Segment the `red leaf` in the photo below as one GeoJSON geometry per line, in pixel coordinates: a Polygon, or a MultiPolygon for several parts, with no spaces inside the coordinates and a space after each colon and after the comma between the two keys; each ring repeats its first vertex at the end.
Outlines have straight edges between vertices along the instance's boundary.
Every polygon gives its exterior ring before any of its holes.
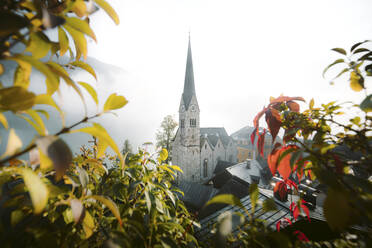
{"type": "Polygon", "coordinates": [[[276,228],[278,232],[280,231],[281,221],[280,219],[276,224],[276,228]]]}
{"type": "Polygon", "coordinates": [[[297,205],[294,207],[293,214],[293,216],[296,221],[299,215],[300,211],[300,210],[297,205]]]}
{"type": "Polygon", "coordinates": [[[254,142],[256,134],[256,127],[251,134],[251,137],[250,135],[252,146],[254,143],[254,142]]]}
{"type": "Polygon", "coordinates": [[[294,232],[294,233],[300,241],[309,242],[309,240],[303,232],[297,230],[295,231],[294,232]]]}
{"type": "Polygon", "coordinates": [[[296,100],[305,102],[304,98],[300,97],[291,97],[285,96],[281,96],[271,101],[269,105],[272,105],[276,103],[280,103],[285,102],[292,101],[296,100]]]}
{"type": "Polygon", "coordinates": [[[283,219],[287,221],[290,225],[292,225],[292,221],[289,219],[285,217],[283,219]]]}
{"type": "Polygon", "coordinates": [[[299,182],[300,182],[303,176],[304,172],[304,164],[299,170],[298,167],[299,167],[297,163],[294,168],[294,171],[298,172],[297,173],[297,177],[299,182]]]}
{"type": "Polygon", "coordinates": [[[253,121],[254,126],[256,129],[256,134],[258,134],[259,128],[259,120],[265,112],[268,109],[264,107],[263,110],[260,111],[255,117],[253,121]]]}
{"type": "Polygon", "coordinates": [[[293,210],[296,205],[295,201],[294,203],[293,201],[290,205],[290,211],[293,212],[293,210]]]}
{"type": "MultiPolygon", "coordinates": [[[[285,181],[289,177],[292,171],[290,166],[290,162],[291,154],[288,154],[282,158],[280,162],[277,166],[277,169],[279,173],[283,178],[285,181]]],[[[284,147],[279,150],[279,154],[278,159],[281,154],[282,154],[288,149],[293,148],[292,146],[286,146],[288,147],[284,147]]]]}
{"type": "Polygon", "coordinates": [[[266,130],[265,128],[261,134],[260,134],[258,138],[257,147],[258,151],[263,158],[264,156],[264,143],[266,131],[266,130]]]}
{"type": "Polygon", "coordinates": [[[301,207],[305,213],[310,223],[311,220],[310,219],[309,210],[307,206],[305,205],[306,201],[302,200],[301,207]]]}
{"type": "Polygon", "coordinates": [[[293,181],[289,179],[288,179],[284,181],[289,187],[294,187],[298,192],[298,187],[296,183],[293,181]]]}
{"type": "Polygon", "coordinates": [[[280,150],[281,145],[280,143],[276,143],[272,151],[268,157],[267,159],[269,167],[273,176],[274,176],[277,169],[277,161],[280,154],[279,152],[280,150]]]}
{"type": "Polygon", "coordinates": [[[286,197],[286,195],[288,191],[287,187],[284,181],[278,181],[275,186],[274,189],[274,193],[277,192],[278,192],[279,195],[281,200],[284,200],[286,197]]]}
{"type": "Polygon", "coordinates": [[[293,101],[289,101],[286,103],[289,109],[294,112],[298,112],[300,111],[300,107],[298,103],[297,105],[297,103],[293,101]]]}
{"type": "Polygon", "coordinates": [[[266,111],[265,118],[270,132],[272,136],[272,143],[274,143],[276,137],[282,124],[280,115],[278,110],[271,108],[266,111]]]}

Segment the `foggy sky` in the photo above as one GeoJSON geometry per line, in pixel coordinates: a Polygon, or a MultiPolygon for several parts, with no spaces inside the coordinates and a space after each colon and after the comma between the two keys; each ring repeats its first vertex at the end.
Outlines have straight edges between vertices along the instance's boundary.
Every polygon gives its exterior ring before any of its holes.
{"type": "MultiPolygon", "coordinates": [[[[121,23],[117,27],[102,10],[96,13],[90,19],[98,41],[97,45],[90,39],[88,49],[89,61],[98,74],[98,83],[86,73],[74,71],[74,79],[91,83],[97,89],[101,104],[111,91],[123,95],[130,101],[127,106],[116,112],[119,117],[111,115],[101,118],[100,122],[104,124],[120,147],[127,137],[135,147],[147,141],[154,141],[156,131],[165,115],[171,114],[178,120],[178,109],[182,93],[186,62],[188,34],[191,30],[191,38],[196,92],[201,112],[200,117],[202,127],[225,127],[229,134],[247,125],[252,125],[252,121],[256,113],[269,102],[269,97],[282,94],[290,96],[302,96],[308,101],[314,97],[316,105],[333,100],[345,101],[350,99],[359,103],[365,94],[352,92],[345,78],[338,80],[333,87],[322,76],[322,70],[339,56],[329,50],[334,47],[343,47],[349,49],[352,44],[371,38],[372,29],[371,0],[316,0],[312,1],[292,0],[268,0],[264,1],[232,0],[108,0],[118,13],[121,23]]],[[[79,105],[79,100],[70,89],[65,89],[68,93],[69,98],[62,103],[70,122],[79,120],[83,112],[79,105]]],[[[76,148],[82,143],[86,142],[86,138],[77,138],[70,142],[76,148]]],[[[87,97],[91,114],[96,110],[93,102],[87,97]]],[[[49,125],[51,129],[58,120],[49,120],[49,125]]],[[[335,70],[328,75],[329,80],[336,74],[335,70]]]]}

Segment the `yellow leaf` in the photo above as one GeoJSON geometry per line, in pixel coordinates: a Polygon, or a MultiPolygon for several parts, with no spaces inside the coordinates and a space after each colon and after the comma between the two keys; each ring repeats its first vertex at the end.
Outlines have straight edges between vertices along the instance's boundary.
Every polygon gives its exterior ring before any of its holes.
{"type": "Polygon", "coordinates": [[[32,56],[29,56],[17,54],[12,57],[7,58],[7,59],[16,61],[18,63],[25,62],[30,64],[45,75],[47,79],[48,79],[55,85],[59,85],[58,77],[55,77],[55,76],[51,70],[50,71],[49,67],[42,62],[33,58],[32,56]]]}
{"type": "Polygon", "coordinates": [[[84,17],[86,14],[87,8],[85,2],[81,0],[77,0],[73,5],[72,7],[72,11],[75,12],[76,15],[80,17],[84,17]]]}
{"type": "Polygon", "coordinates": [[[87,42],[85,38],[83,33],[75,29],[70,26],[65,24],[64,27],[69,33],[72,37],[74,41],[76,53],[76,59],[79,60],[81,56],[82,54],[84,58],[84,60],[86,60],[87,54],[87,42]]]}
{"type": "Polygon", "coordinates": [[[71,65],[82,68],[83,69],[89,73],[97,80],[97,77],[95,72],[92,67],[88,64],[78,60],[79,61],[75,61],[69,64],[71,65]]]}
{"type": "Polygon", "coordinates": [[[0,64],[0,75],[3,74],[4,70],[4,68],[2,64],[0,64]]]}
{"type": "Polygon", "coordinates": [[[48,169],[53,167],[53,163],[49,157],[44,154],[40,148],[38,148],[40,163],[40,168],[44,170],[48,169]]]}
{"type": "Polygon", "coordinates": [[[31,32],[29,42],[27,46],[26,51],[31,52],[34,58],[39,59],[45,57],[48,53],[51,48],[51,44],[47,36],[41,32],[31,32]]]}
{"type": "Polygon", "coordinates": [[[108,143],[103,140],[104,139],[99,139],[97,143],[97,157],[100,158],[104,156],[105,154],[105,152],[108,146],[108,143]]]}
{"type": "Polygon", "coordinates": [[[66,33],[63,29],[62,27],[58,27],[58,38],[60,46],[60,56],[63,56],[67,51],[69,47],[69,41],[66,33]]]}
{"type": "Polygon", "coordinates": [[[109,96],[104,105],[104,110],[105,112],[111,110],[122,108],[123,106],[127,104],[128,101],[126,100],[124,96],[119,96],[115,93],[114,93],[109,96]]]}
{"type": "Polygon", "coordinates": [[[31,170],[26,168],[22,168],[24,169],[20,169],[21,174],[24,180],[26,187],[27,187],[30,194],[32,203],[34,208],[34,213],[37,214],[41,213],[47,204],[48,200],[48,193],[49,193],[47,188],[43,181],[39,178],[37,174],[31,170]]]}
{"type": "Polygon", "coordinates": [[[55,108],[59,113],[64,123],[64,114],[60,107],[59,107],[50,95],[46,94],[40,94],[42,95],[37,95],[35,100],[35,104],[41,104],[48,105],[55,108]]]}
{"type": "Polygon", "coordinates": [[[26,89],[29,87],[31,71],[32,71],[32,67],[31,64],[22,61],[18,61],[19,66],[16,69],[14,75],[14,86],[20,86],[25,88],[26,89]]]}
{"type": "Polygon", "coordinates": [[[124,163],[122,156],[118,147],[114,141],[107,132],[101,125],[97,123],[93,123],[93,126],[83,128],[75,130],[70,131],[70,133],[82,132],[87,133],[99,139],[101,141],[99,142],[104,142],[108,144],[114,151],[120,159],[122,164],[124,163]]]}
{"type": "Polygon", "coordinates": [[[122,221],[121,219],[119,210],[117,206],[110,198],[103,196],[98,195],[94,195],[89,197],[97,200],[103,204],[108,208],[109,208],[111,212],[112,212],[119,222],[120,225],[122,225],[122,221]]]}
{"type": "Polygon", "coordinates": [[[117,25],[120,23],[119,18],[116,12],[115,11],[106,1],[102,0],[94,0],[101,8],[105,10],[105,11],[112,19],[117,25]]]}
{"type": "Polygon", "coordinates": [[[93,218],[88,211],[85,211],[85,216],[82,224],[85,234],[85,239],[88,239],[93,233],[95,226],[94,220],[93,218]]]}
{"type": "Polygon", "coordinates": [[[171,168],[182,173],[183,173],[182,169],[178,166],[176,165],[172,165],[171,168]]]}
{"type": "Polygon", "coordinates": [[[8,129],[8,123],[6,118],[4,114],[2,113],[0,113],[0,123],[5,127],[3,128],[8,129]]]}
{"type": "Polygon", "coordinates": [[[314,105],[314,100],[313,97],[310,101],[309,105],[309,109],[313,109],[314,105]]]}
{"type": "Polygon", "coordinates": [[[90,95],[93,99],[96,104],[98,105],[98,99],[97,94],[93,87],[87,83],[82,82],[78,82],[78,84],[79,84],[85,88],[85,89],[90,95]]]}
{"type": "Polygon", "coordinates": [[[34,124],[35,122],[37,128],[35,128],[37,132],[41,135],[46,135],[47,133],[44,123],[42,119],[35,110],[31,109],[29,109],[25,112],[34,120],[34,124]]]}
{"type": "Polygon", "coordinates": [[[22,148],[22,142],[20,138],[18,137],[13,128],[11,128],[9,134],[8,138],[8,142],[5,153],[0,157],[3,157],[10,156],[14,154],[19,150],[22,148]]]}
{"type": "Polygon", "coordinates": [[[167,159],[168,155],[168,151],[164,148],[160,151],[159,156],[160,161],[165,161],[167,159]]]}
{"type": "Polygon", "coordinates": [[[13,87],[0,89],[0,109],[3,110],[10,110],[15,112],[18,111],[25,110],[31,108],[35,103],[35,99],[36,97],[34,93],[30,92],[23,88],[18,86],[13,87]]]}
{"type": "Polygon", "coordinates": [[[80,19],[75,17],[66,17],[66,24],[64,25],[67,25],[76,30],[89,36],[96,41],[96,37],[93,31],[90,27],[88,23],[83,20],[80,19]]]}
{"type": "Polygon", "coordinates": [[[360,83],[360,79],[361,79],[359,75],[356,72],[352,71],[350,75],[350,85],[351,89],[357,92],[361,91],[363,89],[363,85],[360,83]]]}

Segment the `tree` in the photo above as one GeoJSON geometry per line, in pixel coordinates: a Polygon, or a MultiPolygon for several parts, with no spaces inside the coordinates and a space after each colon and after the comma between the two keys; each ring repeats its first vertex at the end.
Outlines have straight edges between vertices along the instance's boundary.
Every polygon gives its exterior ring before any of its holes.
{"type": "Polygon", "coordinates": [[[132,146],[129,141],[130,140],[126,139],[123,144],[122,151],[121,151],[123,155],[128,154],[132,154],[132,146]]]}
{"type": "Polygon", "coordinates": [[[164,148],[168,150],[169,152],[171,145],[171,143],[175,136],[175,129],[178,125],[171,115],[167,115],[163,120],[161,123],[160,129],[157,131],[156,136],[157,143],[156,144],[157,147],[164,148]]]}

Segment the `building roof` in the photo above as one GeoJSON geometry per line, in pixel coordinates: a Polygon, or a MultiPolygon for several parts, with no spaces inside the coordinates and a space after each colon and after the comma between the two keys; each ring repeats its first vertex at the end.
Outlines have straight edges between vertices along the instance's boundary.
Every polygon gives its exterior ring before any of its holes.
{"type": "Polygon", "coordinates": [[[188,50],[187,57],[186,70],[185,75],[184,88],[182,96],[185,106],[186,109],[188,109],[189,105],[193,95],[195,95],[195,86],[194,82],[193,65],[192,61],[191,44],[190,38],[189,36],[188,50]]]}
{"type": "Polygon", "coordinates": [[[200,133],[201,137],[204,137],[208,139],[210,144],[214,147],[217,143],[219,138],[220,139],[224,147],[226,148],[232,139],[227,133],[224,127],[210,127],[208,128],[200,128],[200,133]]]}
{"type": "Polygon", "coordinates": [[[235,163],[227,161],[219,160],[217,163],[213,173],[216,174],[217,174],[223,171],[227,168],[235,164],[235,163]]]}
{"type": "MultiPolygon", "coordinates": [[[[234,212],[239,212],[245,215],[247,219],[248,217],[244,211],[238,207],[229,205],[210,215],[200,220],[201,228],[195,230],[195,235],[198,239],[203,241],[207,240],[213,236],[212,231],[220,215],[229,211],[234,212]]],[[[255,209],[253,216],[260,219],[265,220],[266,225],[270,228],[274,229],[277,222],[281,219],[285,217],[290,218],[291,214],[288,208],[275,201],[277,206],[277,210],[265,213],[262,208],[262,204],[259,204],[255,209]]],[[[250,212],[252,211],[252,207],[249,194],[241,199],[242,205],[250,212]]],[[[260,188],[260,191],[258,201],[262,202],[269,198],[266,194],[262,193],[260,188]]],[[[238,232],[239,219],[235,220],[233,219],[233,228],[234,232],[238,232]]]]}
{"type": "Polygon", "coordinates": [[[177,186],[184,194],[184,196],[180,195],[180,199],[185,203],[187,207],[197,211],[203,207],[207,201],[217,194],[218,190],[212,187],[213,186],[204,185],[193,182],[184,181],[180,181],[177,186]]]}

